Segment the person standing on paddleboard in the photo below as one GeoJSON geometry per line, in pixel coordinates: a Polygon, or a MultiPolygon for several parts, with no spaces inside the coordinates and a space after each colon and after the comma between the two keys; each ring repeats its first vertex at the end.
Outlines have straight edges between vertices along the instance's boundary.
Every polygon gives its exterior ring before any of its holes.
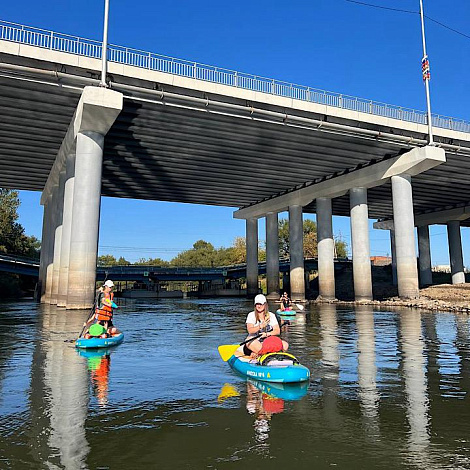
{"type": "Polygon", "coordinates": [[[253,311],[248,314],[246,321],[248,335],[247,339],[258,337],[249,342],[243,346],[243,354],[249,356],[255,357],[270,352],[287,351],[289,343],[279,338],[280,332],[280,327],[275,315],[269,311],[266,297],[262,294],[258,294],[254,300],[255,307],[253,311]],[[273,338],[268,341],[267,338],[273,338]]]}
{"type": "Polygon", "coordinates": [[[114,284],[112,280],[107,280],[99,290],[96,299],[95,306],[96,304],[95,314],[85,326],[95,321],[104,327],[106,331],[105,334],[110,336],[119,334],[120,332],[113,324],[113,310],[117,307],[113,300],[114,294],[112,291],[114,284]]]}

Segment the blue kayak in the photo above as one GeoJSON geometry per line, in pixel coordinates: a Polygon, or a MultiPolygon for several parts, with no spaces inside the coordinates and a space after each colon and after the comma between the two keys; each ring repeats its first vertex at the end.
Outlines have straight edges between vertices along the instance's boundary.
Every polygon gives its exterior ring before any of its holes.
{"type": "Polygon", "coordinates": [[[300,364],[294,364],[289,361],[285,362],[290,365],[279,365],[279,362],[276,362],[271,365],[261,365],[247,357],[237,357],[233,355],[228,360],[229,365],[235,370],[245,376],[256,379],[260,381],[283,383],[295,383],[309,380],[310,372],[308,368],[300,364]]]}
{"type": "Polygon", "coordinates": [[[117,334],[119,335],[106,338],[99,338],[95,337],[87,339],[83,338],[78,338],[75,343],[75,347],[82,349],[88,349],[107,348],[118,345],[122,342],[124,338],[124,333],[117,334]]]}
{"type": "Polygon", "coordinates": [[[296,311],[294,310],[284,310],[278,309],[276,312],[276,314],[283,316],[294,316],[296,315],[296,311]]]}

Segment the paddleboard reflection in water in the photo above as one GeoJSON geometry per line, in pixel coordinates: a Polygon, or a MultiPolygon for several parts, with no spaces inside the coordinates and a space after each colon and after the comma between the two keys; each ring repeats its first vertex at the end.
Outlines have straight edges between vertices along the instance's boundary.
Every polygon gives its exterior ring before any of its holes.
{"type": "Polygon", "coordinates": [[[91,350],[77,350],[78,354],[83,357],[87,358],[87,364],[90,375],[93,391],[100,407],[106,408],[108,401],[109,376],[111,359],[110,349],[106,348],[105,349],[91,350]]]}

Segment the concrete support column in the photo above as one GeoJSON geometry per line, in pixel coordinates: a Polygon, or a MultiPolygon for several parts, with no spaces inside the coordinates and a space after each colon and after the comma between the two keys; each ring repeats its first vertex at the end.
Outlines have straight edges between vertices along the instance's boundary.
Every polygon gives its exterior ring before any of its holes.
{"type": "Polygon", "coordinates": [[[392,269],[392,285],[396,286],[398,285],[397,270],[396,252],[395,235],[395,230],[391,228],[390,232],[391,254],[392,261],[391,265],[392,269]]]}
{"type": "Polygon", "coordinates": [[[332,226],[332,203],[331,198],[319,198],[316,200],[317,212],[317,229],[318,251],[318,265],[319,287],[319,294],[321,298],[328,300],[335,299],[334,253],[334,242],[332,226]]]}
{"type": "Polygon", "coordinates": [[[456,284],[465,283],[465,278],[463,260],[460,226],[460,221],[449,221],[447,224],[448,237],[450,261],[452,280],[452,284],[456,284]]]}
{"type": "Polygon", "coordinates": [[[251,298],[255,296],[258,292],[258,220],[255,218],[246,219],[246,256],[247,288],[247,296],[251,298]]]}
{"type": "Polygon", "coordinates": [[[104,139],[104,135],[91,131],[78,132],[76,146],[75,177],[73,197],[73,207],[69,265],[67,305],[67,309],[91,308],[94,301],[100,208],[102,162],[104,139]]]}
{"type": "Polygon", "coordinates": [[[57,302],[57,307],[66,307],[67,301],[68,280],[70,251],[70,244],[72,228],[73,198],[75,165],[75,155],[74,154],[67,156],[66,165],[66,170],[64,194],[63,222],[61,248],[58,291],[57,302]]]}
{"type": "Polygon", "coordinates": [[[292,300],[305,300],[305,289],[304,266],[303,232],[302,206],[298,205],[289,206],[289,239],[290,261],[290,296],[292,300]]]}
{"type": "Polygon", "coordinates": [[[422,225],[417,228],[418,239],[419,261],[419,278],[421,286],[427,286],[432,285],[431,253],[430,247],[429,230],[429,225],[422,225]]]}
{"type": "Polygon", "coordinates": [[[53,271],[53,263],[55,239],[55,231],[57,224],[57,186],[55,186],[52,192],[51,200],[50,205],[51,205],[50,216],[48,223],[48,232],[46,241],[47,245],[47,253],[46,282],[44,298],[44,303],[50,304],[52,295],[53,271]]]}
{"type": "Polygon", "coordinates": [[[45,297],[47,276],[48,254],[48,239],[49,233],[50,213],[52,209],[51,205],[51,201],[52,197],[50,195],[47,200],[44,204],[43,221],[41,241],[40,260],[39,276],[38,285],[38,298],[41,302],[45,302],[45,297]]]}
{"type": "Polygon", "coordinates": [[[266,216],[266,263],[267,285],[267,294],[270,299],[279,299],[279,252],[278,229],[278,214],[270,211],[266,216]]]}
{"type": "Polygon", "coordinates": [[[65,169],[60,173],[59,180],[59,185],[57,189],[57,201],[55,205],[56,215],[56,225],[54,241],[53,268],[51,296],[50,303],[56,306],[57,301],[59,286],[60,260],[61,253],[62,233],[63,210],[64,200],[65,178],[65,169]]]}
{"type": "Polygon", "coordinates": [[[367,192],[367,188],[353,188],[349,191],[350,197],[350,212],[352,245],[353,265],[354,292],[356,301],[367,300],[372,300],[372,284],[369,237],[368,215],[367,192]]]}
{"type": "Polygon", "coordinates": [[[417,264],[415,244],[413,204],[412,195],[411,177],[406,174],[392,176],[391,180],[392,184],[393,209],[397,263],[398,287],[398,293],[401,298],[407,298],[414,299],[419,297],[419,290],[417,264]]]}

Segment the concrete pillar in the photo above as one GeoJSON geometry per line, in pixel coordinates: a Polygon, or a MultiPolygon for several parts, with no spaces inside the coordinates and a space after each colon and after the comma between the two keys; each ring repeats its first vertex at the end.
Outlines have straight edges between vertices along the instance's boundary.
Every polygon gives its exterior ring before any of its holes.
{"type": "Polygon", "coordinates": [[[68,277],[70,253],[70,245],[72,226],[73,197],[74,185],[75,161],[75,155],[68,155],[66,162],[66,170],[64,194],[63,221],[60,262],[59,277],[59,283],[57,301],[57,307],[66,307],[67,301],[68,277]]]}
{"type": "Polygon", "coordinates": [[[318,251],[318,265],[319,287],[319,296],[324,299],[329,300],[335,299],[334,253],[334,241],[332,227],[332,203],[331,198],[319,198],[316,200],[317,212],[317,229],[318,251]]]}
{"type": "Polygon", "coordinates": [[[267,296],[272,299],[279,299],[279,252],[278,229],[278,214],[270,211],[266,216],[266,264],[267,286],[267,296]]]}
{"type": "Polygon", "coordinates": [[[63,209],[64,201],[65,175],[65,167],[59,177],[59,183],[57,191],[57,201],[55,205],[56,215],[56,225],[54,243],[53,265],[52,284],[50,304],[56,305],[57,301],[59,285],[60,261],[61,252],[62,234],[63,209]]]}
{"type": "Polygon", "coordinates": [[[302,206],[298,205],[289,206],[289,239],[290,261],[290,296],[292,300],[305,300],[304,260],[303,241],[303,229],[302,206]]]}
{"type": "Polygon", "coordinates": [[[246,259],[247,281],[247,297],[252,298],[258,293],[258,220],[254,218],[246,219],[246,259]]]}
{"type": "Polygon", "coordinates": [[[50,205],[51,205],[50,216],[48,224],[48,232],[46,241],[47,243],[47,257],[46,278],[46,282],[44,298],[44,303],[50,304],[52,295],[53,264],[54,249],[55,241],[55,231],[57,224],[57,186],[55,186],[53,190],[50,205]]]}
{"type": "Polygon", "coordinates": [[[419,277],[421,286],[427,286],[432,285],[431,253],[430,249],[429,228],[428,224],[422,226],[418,226],[417,230],[418,238],[419,262],[419,277]]]}
{"type": "Polygon", "coordinates": [[[392,266],[392,285],[396,286],[398,285],[397,270],[396,252],[395,237],[395,230],[391,228],[390,233],[391,253],[392,263],[391,268],[392,266]]]}
{"type": "Polygon", "coordinates": [[[452,284],[458,284],[465,283],[465,278],[463,260],[460,226],[460,221],[449,221],[447,224],[448,237],[450,261],[452,280],[452,284]]]}
{"type": "Polygon", "coordinates": [[[398,287],[398,293],[401,298],[405,298],[414,299],[419,297],[419,289],[414,229],[414,220],[411,179],[410,175],[405,174],[393,176],[391,179],[392,185],[393,208],[397,265],[398,287]]]}
{"type": "Polygon", "coordinates": [[[42,234],[41,239],[40,262],[39,274],[38,289],[38,298],[41,302],[45,302],[45,297],[47,276],[48,254],[48,237],[49,231],[50,213],[52,209],[51,201],[52,197],[50,195],[44,204],[42,234]]]}
{"type": "Polygon", "coordinates": [[[368,215],[367,192],[367,188],[353,188],[349,191],[350,197],[351,233],[352,243],[354,291],[356,301],[367,300],[372,300],[372,284],[369,237],[368,215]]]}
{"type": "Polygon", "coordinates": [[[101,187],[102,162],[104,139],[104,135],[91,131],[78,132],[76,146],[75,177],[73,197],[73,207],[69,265],[67,309],[91,308],[94,302],[99,223],[101,187]]]}

